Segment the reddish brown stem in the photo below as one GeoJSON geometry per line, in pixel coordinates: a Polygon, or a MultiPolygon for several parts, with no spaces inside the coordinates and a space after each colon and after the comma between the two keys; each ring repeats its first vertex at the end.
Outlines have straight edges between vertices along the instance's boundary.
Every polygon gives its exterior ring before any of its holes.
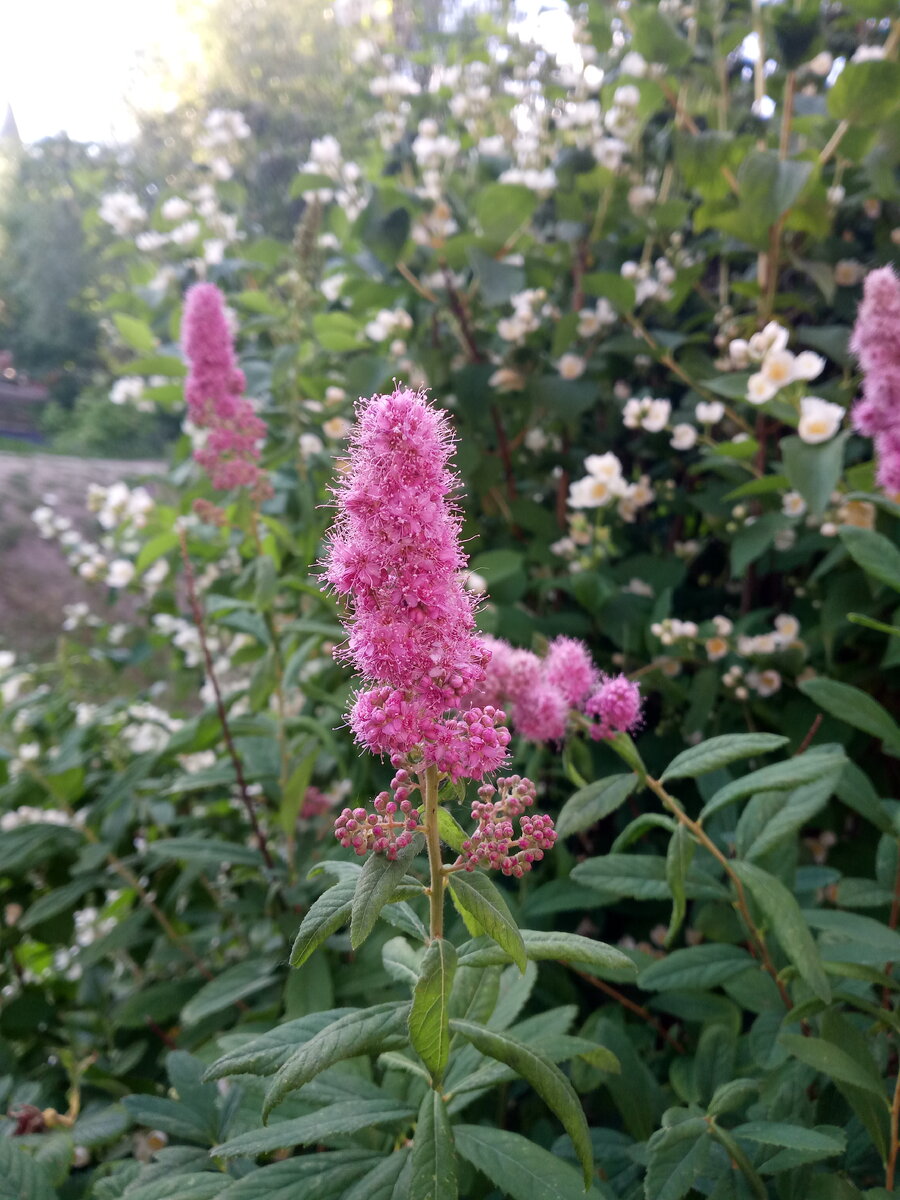
{"type": "Polygon", "coordinates": [[[662,1023],[648,1010],[619,991],[611,985],[596,977],[570,967],[581,978],[613,999],[627,1009],[640,1017],[653,1027],[678,1053],[683,1054],[687,1053],[686,1049],[682,1043],[668,1031],[662,1023]]]}
{"type": "Polygon", "coordinates": [[[181,529],[179,537],[189,600],[199,637],[207,674],[211,684],[227,750],[233,765],[239,793],[260,852],[269,871],[274,873],[275,865],[269,849],[266,837],[259,823],[254,805],[249,794],[240,757],[233,739],[220,687],[216,676],[205,630],[205,624],[197,593],[192,565],[189,557],[185,532],[181,529]]]}
{"type": "Polygon", "coordinates": [[[795,756],[803,754],[808,749],[815,737],[822,722],[823,717],[820,712],[815,718],[808,732],[800,745],[796,751],[795,756]]]}

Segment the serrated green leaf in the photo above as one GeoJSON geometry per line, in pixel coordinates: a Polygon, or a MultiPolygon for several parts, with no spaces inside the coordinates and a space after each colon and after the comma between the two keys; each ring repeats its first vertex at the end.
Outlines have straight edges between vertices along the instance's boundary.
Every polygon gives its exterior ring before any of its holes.
{"type": "Polygon", "coordinates": [[[752,1121],[737,1126],[729,1130],[733,1136],[764,1144],[819,1154],[824,1157],[842,1153],[846,1150],[846,1138],[833,1133],[825,1133],[817,1130],[780,1121],[752,1121]]]}
{"type": "Polygon", "coordinates": [[[428,1069],[435,1086],[439,1083],[445,1069],[449,1052],[449,999],[457,963],[457,953],[455,947],[443,938],[436,938],[428,947],[422,960],[419,978],[415,986],[409,1020],[410,1042],[428,1069]]]}
{"type": "Polygon", "coordinates": [[[244,1133],[214,1148],[209,1152],[214,1158],[254,1157],[277,1150],[318,1143],[328,1144],[334,1136],[353,1133],[366,1128],[411,1121],[416,1111],[404,1103],[383,1100],[355,1099],[325,1106],[310,1114],[244,1133]]]}
{"type": "Polygon", "coordinates": [[[687,874],[694,856],[696,845],[688,829],[679,823],[671,838],[667,849],[665,873],[668,886],[672,896],[672,910],[665,942],[667,948],[677,935],[685,917],[687,904],[686,889],[687,874]]]}
{"type": "Polygon", "coordinates": [[[859,1088],[887,1102],[886,1090],[872,1061],[862,1062],[840,1047],[822,1038],[801,1036],[796,1034],[783,1034],[779,1039],[780,1043],[796,1058],[833,1080],[859,1088]]]}
{"type": "Polygon", "coordinates": [[[457,1151],[499,1189],[514,1200],[599,1200],[613,1195],[607,1188],[595,1181],[586,1194],[577,1170],[567,1162],[517,1133],[482,1125],[459,1125],[454,1128],[457,1151]]]}
{"type": "Polygon", "coordinates": [[[821,778],[800,786],[784,796],[780,807],[766,823],[742,855],[749,860],[757,860],[787,838],[793,836],[824,807],[835,790],[840,777],[840,771],[836,771],[821,778]]]}
{"type": "Polygon", "coordinates": [[[798,685],[801,691],[820,708],[855,728],[862,730],[881,740],[887,752],[900,756],[900,728],[885,708],[872,697],[858,688],[833,680],[817,677],[804,681],[798,685]]]}
{"type": "Polygon", "coordinates": [[[648,1154],[644,1190],[646,1200],[681,1200],[691,1189],[695,1180],[705,1169],[709,1158],[711,1143],[706,1122],[703,1118],[694,1117],[658,1130],[650,1138],[647,1148],[648,1154]]]}
{"type": "Polygon", "coordinates": [[[553,1064],[538,1054],[530,1047],[514,1038],[466,1021],[451,1020],[451,1030],[461,1034],[483,1054],[509,1066],[525,1079],[538,1093],[561,1122],[571,1138],[583,1170],[585,1190],[590,1186],[593,1175],[593,1155],[587,1123],[578,1097],[565,1075],[553,1064]]]}
{"type": "Polygon", "coordinates": [[[355,879],[338,883],[324,892],[315,900],[303,918],[291,951],[290,966],[297,968],[302,966],[323,942],[350,919],[353,897],[356,885],[355,879]]]}
{"type": "MultiPolygon", "coordinates": [[[[619,854],[610,855],[589,859],[577,865],[571,872],[572,879],[597,889],[605,894],[647,900],[666,900],[670,898],[669,885],[666,879],[666,860],[663,856],[619,854]]],[[[727,890],[713,877],[694,864],[688,871],[685,882],[685,891],[688,898],[721,899],[727,897],[727,890]]]]}
{"type": "Polygon", "coordinates": [[[397,890],[409,864],[419,852],[424,842],[423,835],[417,834],[409,845],[403,848],[392,861],[382,854],[371,854],[363,866],[356,883],[351,906],[351,944],[355,950],[362,944],[372,931],[384,906],[388,903],[397,890]]]}
{"type": "Polygon", "coordinates": [[[223,1186],[224,1179],[220,1176],[220,1192],[216,1200],[296,1200],[300,1197],[318,1200],[342,1200],[346,1190],[381,1161],[381,1155],[359,1150],[341,1150],[296,1157],[263,1167],[240,1179],[223,1186]]]}
{"type": "Polygon", "coordinates": [[[742,947],[725,944],[710,943],[673,951],[664,957],[654,961],[640,971],[638,982],[642,989],[652,991],[705,990],[719,986],[729,979],[755,965],[753,957],[742,947]]]}
{"type": "Polygon", "coordinates": [[[49,1176],[43,1165],[35,1160],[32,1155],[20,1148],[8,1137],[1,1137],[0,1142],[0,1200],[56,1200],[56,1193],[51,1185],[49,1176]]]}
{"type": "Polygon", "coordinates": [[[807,924],[794,897],[779,879],[755,865],[746,862],[734,861],[731,868],[750,893],[785,952],[803,979],[817,997],[827,1004],[831,998],[831,989],[818,951],[807,924]]]}
{"type": "Polygon", "coordinates": [[[789,739],[780,735],[761,733],[717,735],[678,754],[660,778],[662,783],[670,779],[695,778],[728,765],[732,762],[760,754],[766,754],[785,746],[789,739]]]}
{"type": "Polygon", "coordinates": [[[458,1192],[454,1138],[445,1103],[440,1092],[429,1089],[421,1101],[411,1153],[411,1167],[409,1200],[457,1200],[458,1192]]]}
{"type": "Polygon", "coordinates": [[[273,1108],[291,1092],[301,1087],[328,1067],[346,1059],[390,1049],[399,1049],[408,1042],[407,1025],[410,1005],[390,1002],[349,1014],[328,1025],[293,1053],[277,1071],[266,1093],[263,1108],[263,1120],[267,1119],[273,1108]]]}
{"type": "Polygon", "coordinates": [[[312,1013],[285,1023],[259,1036],[247,1039],[237,1048],[227,1053],[206,1069],[205,1080],[213,1080],[236,1074],[266,1075],[274,1073],[297,1049],[334,1022],[343,1017],[359,1012],[356,1008],[347,1007],[312,1013]]]}
{"type": "Polygon", "coordinates": [[[270,985],[273,981],[272,975],[274,964],[254,959],[249,959],[228,968],[220,975],[203,986],[185,1005],[181,1013],[182,1019],[186,1025],[195,1024],[209,1016],[238,1002],[270,985]]]}
{"type": "MultiPolygon", "coordinates": [[[[576,934],[527,930],[520,930],[528,960],[539,961],[552,960],[590,965],[600,969],[635,970],[634,963],[626,954],[614,947],[602,942],[576,934]]],[[[503,964],[511,961],[511,956],[485,937],[464,944],[459,950],[459,966],[484,967],[503,964]]]]}
{"type": "Polygon", "coordinates": [[[472,872],[458,873],[450,876],[449,883],[451,894],[457,906],[472,917],[480,929],[506,951],[523,972],[528,962],[522,936],[501,893],[491,882],[484,873],[476,870],[472,872]]]}
{"type": "Polygon", "coordinates": [[[566,837],[573,833],[586,829],[618,809],[635,789],[638,782],[635,774],[613,776],[590,784],[574,793],[563,806],[555,823],[556,830],[559,837],[566,837]]]}
{"type": "Polygon", "coordinates": [[[826,776],[843,767],[847,760],[841,750],[817,750],[807,752],[783,762],[764,767],[726,785],[717,791],[704,806],[700,814],[700,821],[705,820],[734,802],[754,793],[796,787],[826,776]]]}
{"type": "Polygon", "coordinates": [[[223,1177],[219,1172],[191,1172],[171,1178],[156,1179],[141,1186],[131,1186],[127,1192],[129,1200],[217,1200],[222,1193],[223,1177]]]}
{"type": "Polygon", "coordinates": [[[408,1164],[410,1150],[404,1146],[394,1151],[348,1190],[341,1200],[394,1200],[401,1175],[408,1164]]]}

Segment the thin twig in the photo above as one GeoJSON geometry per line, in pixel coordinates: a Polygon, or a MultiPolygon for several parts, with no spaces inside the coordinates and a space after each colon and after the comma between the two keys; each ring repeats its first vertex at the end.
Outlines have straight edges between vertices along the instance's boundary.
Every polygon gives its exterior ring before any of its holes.
{"type": "Polygon", "coordinates": [[[627,1009],[640,1017],[656,1029],[659,1034],[680,1054],[684,1054],[688,1052],[683,1044],[673,1035],[666,1028],[649,1010],[632,1000],[610,984],[596,977],[576,969],[567,964],[573,973],[610,997],[627,1009]]]}
{"type": "Polygon", "coordinates": [[[196,589],[194,574],[187,547],[186,533],[181,529],[179,535],[182,557],[184,564],[189,601],[197,628],[207,674],[211,684],[226,746],[234,768],[239,793],[256,839],[258,848],[269,871],[274,873],[275,867],[265,834],[260,826],[254,806],[248,790],[241,761],[232,736],[220,687],[216,676],[205,630],[205,624],[196,589]]]}
{"type": "Polygon", "coordinates": [[[798,748],[795,752],[795,756],[802,754],[808,749],[814,739],[823,720],[823,716],[820,712],[816,716],[808,732],[798,748]]]}

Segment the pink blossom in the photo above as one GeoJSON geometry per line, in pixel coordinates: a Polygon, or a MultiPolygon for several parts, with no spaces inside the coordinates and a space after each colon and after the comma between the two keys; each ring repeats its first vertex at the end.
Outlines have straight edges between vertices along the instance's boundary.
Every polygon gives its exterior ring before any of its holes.
{"type": "Polygon", "coordinates": [[[863,395],[853,409],[853,424],[863,434],[874,438],[878,470],[878,482],[888,492],[900,492],[900,280],[890,265],[869,272],[865,280],[863,297],[849,345],[859,361],[863,374],[863,395]]]}
{"type": "Polygon", "coordinates": [[[480,800],[473,802],[471,816],[477,823],[475,831],[462,845],[462,852],[455,865],[469,871],[482,867],[501,870],[503,874],[520,877],[543,857],[545,850],[552,848],[557,838],[552,819],[547,815],[526,814],[524,810],[535,802],[535,788],[530,780],[513,776],[497,780],[497,789],[488,783],[479,789],[480,800]],[[520,834],[515,836],[512,818],[519,818],[520,834]],[[493,799],[499,788],[499,799],[493,799]]]}
{"type": "Polygon", "coordinates": [[[633,730],[640,722],[642,704],[639,685],[628,680],[625,675],[613,677],[601,676],[599,687],[585,702],[584,710],[587,715],[599,718],[597,724],[592,726],[591,735],[594,740],[605,740],[614,737],[618,733],[633,730]]]}
{"type": "Polygon", "coordinates": [[[240,486],[252,487],[258,484],[262,474],[258,465],[260,441],[266,436],[266,424],[255,414],[252,404],[243,394],[246,384],[243,372],[237,367],[231,335],[226,318],[224,296],[214,284],[198,283],[186,293],[182,330],[182,343],[189,366],[185,392],[189,415],[194,425],[209,432],[203,446],[195,451],[194,458],[209,474],[214,487],[225,490],[240,486]]]}
{"type": "Polygon", "coordinates": [[[528,740],[537,741],[558,741],[564,739],[570,707],[563,693],[551,684],[541,680],[534,686],[526,690],[517,698],[513,711],[513,721],[517,732],[528,740]]]}
{"type": "Polygon", "coordinates": [[[569,704],[576,705],[592,691],[597,679],[597,672],[587,646],[581,640],[560,636],[550,642],[543,664],[543,675],[547,683],[555,687],[562,693],[569,704]]]}

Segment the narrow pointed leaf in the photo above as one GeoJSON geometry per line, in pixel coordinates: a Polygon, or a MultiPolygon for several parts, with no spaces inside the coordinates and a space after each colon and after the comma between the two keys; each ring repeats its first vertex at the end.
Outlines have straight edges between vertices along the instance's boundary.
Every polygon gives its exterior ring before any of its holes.
{"type": "Polygon", "coordinates": [[[563,806],[555,823],[558,836],[564,837],[588,828],[618,809],[636,788],[638,781],[636,774],[614,776],[594,782],[574,793],[563,806]]]}
{"type": "Polygon", "coordinates": [[[443,1098],[439,1092],[429,1089],[421,1102],[411,1154],[411,1175],[409,1200],[457,1200],[458,1193],[455,1149],[452,1128],[443,1098]]]}
{"type": "Polygon", "coordinates": [[[357,880],[352,902],[351,915],[351,943],[354,949],[359,947],[371,933],[383,908],[390,900],[399,887],[409,863],[418,853],[423,842],[421,835],[416,835],[410,845],[403,849],[393,861],[383,855],[371,854],[364,865],[357,880]]]}
{"type": "Polygon", "coordinates": [[[515,1200],[599,1200],[613,1195],[604,1185],[595,1182],[586,1194],[582,1180],[572,1165],[519,1134],[485,1126],[457,1125],[454,1130],[458,1153],[469,1162],[506,1195],[515,1200]]]}
{"type": "Polygon", "coordinates": [[[347,1015],[329,1025],[292,1054],[275,1075],[265,1097],[262,1116],[265,1122],[273,1108],[291,1092],[301,1087],[327,1068],[342,1060],[365,1054],[400,1048],[407,1043],[408,1004],[386,1003],[347,1015]]]}
{"type": "Polygon", "coordinates": [[[705,820],[737,800],[758,792],[799,786],[820,778],[842,767],[847,760],[842,750],[809,751],[784,762],[764,767],[728,784],[715,793],[701,811],[700,819],[705,820]]]}
{"type": "MultiPolygon", "coordinates": [[[[534,961],[555,961],[579,963],[602,969],[637,971],[633,961],[622,951],[603,942],[577,934],[548,931],[521,930],[527,958],[534,961]]],[[[459,951],[459,966],[483,967],[511,962],[511,956],[485,937],[464,944],[459,951]]]]}
{"type": "Polygon", "coordinates": [[[343,881],[331,887],[315,900],[303,918],[291,951],[290,966],[299,968],[326,939],[344,925],[350,918],[355,881],[343,881]]]}
{"type": "Polygon", "coordinates": [[[763,733],[731,734],[712,737],[678,754],[661,777],[661,781],[684,778],[695,778],[725,766],[734,761],[772,752],[787,744],[789,738],[779,735],[763,733]]]}
{"type": "Polygon", "coordinates": [[[558,1068],[530,1047],[514,1038],[462,1020],[451,1020],[451,1030],[461,1034],[481,1053],[511,1067],[534,1088],[560,1121],[571,1138],[583,1170],[585,1190],[589,1187],[593,1176],[593,1156],[589,1131],[581,1104],[570,1082],[558,1068]]]}
{"type": "Polygon", "coordinates": [[[456,947],[440,937],[430,944],[423,957],[419,978],[415,986],[408,1027],[411,1043],[428,1069],[435,1084],[439,1083],[445,1069],[449,1052],[449,998],[457,963],[456,947]]]}
{"type": "Polygon", "coordinates": [[[779,1040],[793,1056],[835,1081],[859,1088],[883,1100],[887,1108],[887,1095],[883,1084],[872,1061],[860,1061],[842,1048],[822,1038],[801,1036],[796,1034],[784,1034],[779,1040]]]}
{"type": "Polygon", "coordinates": [[[336,1135],[352,1133],[366,1128],[409,1121],[414,1115],[414,1109],[403,1103],[374,1100],[357,1099],[324,1106],[311,1114],[241,1134],[214,1148],[210,1153],[214,1158],[254,1157],[277,1150],[329,1141],[336,1135]]]}
{"type": "Polygon", "coordinates": [[[510,913],[505,899],[483,872],[475,871],[470,873],[452,875],[449,882],[451,893],[457,906],[471,916],[483,932],[489,936],[506,951],[523,972],[528,961],[522,936],[510,913]]]}
{"type": "Polygon", "coordinates": [[[782,948],[800,975],[817,997],[826,1003],[831,1001],[831,989],[816,944],[795,898],[778,878],[752,864],[743,862],[733,862],[732,869],[751,894],[777,938],[782,948]]]}

